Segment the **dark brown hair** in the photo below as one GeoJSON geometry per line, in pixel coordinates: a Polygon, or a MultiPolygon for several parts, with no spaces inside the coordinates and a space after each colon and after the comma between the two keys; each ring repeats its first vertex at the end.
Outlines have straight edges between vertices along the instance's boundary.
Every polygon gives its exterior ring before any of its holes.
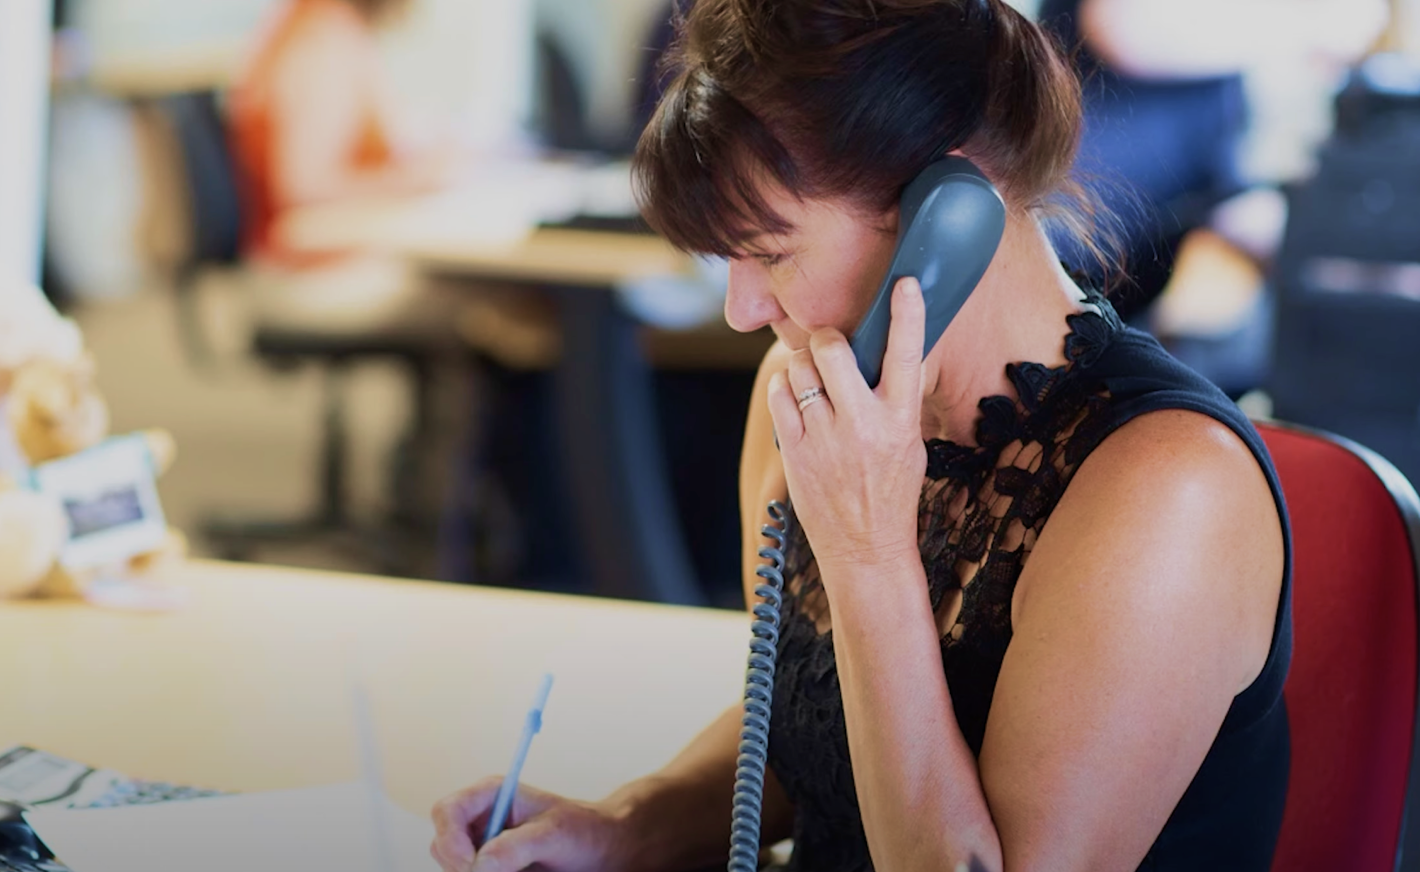
{"type": "Polygon", "coordinates": [[[754,233],[787,231],[789,224],[766,204],[759,182],[770,180],[798,198],[843,198],[879,215],[895,205],[907,183],[934,160],[957,148],[982,167],[1014,208],[1040,211],[1071,226],[1084,245],[1099,254],[1089,196],[1069,177],[1082,129],[1081,89],[1072,66],[1048,34],[1001,0],[700,0],[677,22],[678,37],[666,61],[673,78],[637,146],[633,169],[645,219],[678,248],[731,257],[754,233]]]}
{"type": "Polygon", "coordinates": [[[354,7],[369,21],[379,23],[388,17],[400,13],[410,5],[411,0],[344,0],[350,5],[354,7]]]}

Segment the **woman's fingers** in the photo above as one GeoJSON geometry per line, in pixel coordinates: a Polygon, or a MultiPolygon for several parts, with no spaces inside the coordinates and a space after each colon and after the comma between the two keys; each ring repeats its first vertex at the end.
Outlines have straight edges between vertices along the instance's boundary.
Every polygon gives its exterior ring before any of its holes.
{"type": "Polygon", "coordinates": [[[431,845],[430,854],[439,866],[441,872],[467,872],[473,862],[460,853],[452,853],[437,840],[431,845]]]}
{"type": "MultiPolygon", "coordinates": [[[[921,374],[924,346],[925,306],[917,279],[905,277],[895,285],[891,302],[892,311],[880,382],[876,394],[896,406],[921,405],[921,374]]],[[[835,409],[846,410],[861,408],[870,393],[860,372],[850,342],[839,332],[831,328],[814,332],[810,344],[814,366],[828,393],[835,400],[835,409]]]]}
{"type": "Polygon", "coordinates": [[[852,348],[844,335],[838,331],[830,328],[816,331],[810,338],[810,349],[814,366],[828,393],[835,403],[835,409],[858,409],[871,394],[858,367],[852,348]]]}
{"type": "Polygon", "coordinates": [[[879,391],[892,405],[921,407],[921,374],[924,355],[925,305],[918,281],[910,276],[900,280],[894,289],[891,305],[891,317],[879,391]]]}
{"type": "Polygon", "coordinates": [[[786,373],[780,372],[772,375],[768,388],[768,402],[775,433],[780,447],[796,445],[802,438],[804,433],[804,424],[803,419],[797,407],[797,401],[786,373]]]}
{"type": "MultiPolygon", "coordinates": [[[[471,787],[446,797],[434,805],[431,815],[436,830],[430,853],[438,861],[445,872],[466,872],[474,859],[476,842],[482,839],[480,828],[486,821],[503,781],[502,777],[494,776],[486,779],[471,787]]],[[[513,801],[508,823],[510,827],[539,813],[548,805],[547,796],[539,791],[519,786],[513,801]]]]}
{"type": "Polygon", "coordinates": [[[799,350],[792,355],[788,369],[789,385],[795,399],[796,407],[805,421],[810,420],[810,416],[822,414],[831,416],[831,392],[827,391],[816,367],[813,353],[808,350],[799,350]],[[819,395],[820,399],[812,399],[815,393],[819,395]]]}
{"type": "Polygon", "coordinates": [[[559,845],[559,841],[573,841],[558,833],[555,825],[545,819],[539,819],[521,827],[505,831],[480,849],[469,872],[516,872],[556,862],[558,855],[566,853],[566,846],[559,845]]]}
{"type": "Polygon", "coordinates": [[[473,861],[475,848],[470,828],[472,823],[488,813],[501,783],[501,779],[489,778],[471,787],[441,799],[433,808],[431,815],[436,830],[430,853],[446,872],[465,872],[473,861]]]}

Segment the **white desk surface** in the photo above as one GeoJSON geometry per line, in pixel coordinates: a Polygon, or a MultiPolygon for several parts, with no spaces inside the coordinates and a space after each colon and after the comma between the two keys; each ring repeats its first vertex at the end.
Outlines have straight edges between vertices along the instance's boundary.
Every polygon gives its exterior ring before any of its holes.
{"type": "Polygon", "coordinates": [[[741,614],[198,561],[181,570],[194,595],[185,610],[162,614],[120,613],[71,602],[0,602],[0,747],[24,744],[138,777],[244,792],[345,782],[361,777],[352,684],[359,675],[370,698],[388,794],[409,810],[423,814],[438,797],[506,768],[542,671],[557,675],[543,725],[524,770],[524,782],[589,800],[663,764],[716,715],[740,699],[750,618],[741,614]]]}

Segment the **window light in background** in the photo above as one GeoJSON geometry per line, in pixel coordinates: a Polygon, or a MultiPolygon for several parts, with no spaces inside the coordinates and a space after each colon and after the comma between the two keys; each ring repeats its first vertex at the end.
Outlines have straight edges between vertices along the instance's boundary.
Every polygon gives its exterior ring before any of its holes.
{"type": "Polygon", "coordinates": [[[43,175],[49,56],[51,0],[5,0],[0,3],[0,132],[0,191],[5,193],[0,199],[0,289],[37,280],[40,272],[41,180],[43,175]]]}

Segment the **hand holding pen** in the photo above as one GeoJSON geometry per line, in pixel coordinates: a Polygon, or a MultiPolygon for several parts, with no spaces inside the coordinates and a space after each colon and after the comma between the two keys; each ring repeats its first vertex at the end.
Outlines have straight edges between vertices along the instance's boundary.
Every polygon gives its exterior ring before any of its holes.
{"type": "Polygon", "coordinates": [[[533,736],[538,732],[552,677],[545,676],[526,718],[516,753],[507,775],[492,777],[442,800],[432,810],[437,833],[430,852],[445,872],[514,872],[534,866],[553,872],[585,872],[626,867],[625,862],[613,855],[616,848],[628,842],[619,831],[623,823],[603,805],[570,800],[517,783],[533,736]]]}

